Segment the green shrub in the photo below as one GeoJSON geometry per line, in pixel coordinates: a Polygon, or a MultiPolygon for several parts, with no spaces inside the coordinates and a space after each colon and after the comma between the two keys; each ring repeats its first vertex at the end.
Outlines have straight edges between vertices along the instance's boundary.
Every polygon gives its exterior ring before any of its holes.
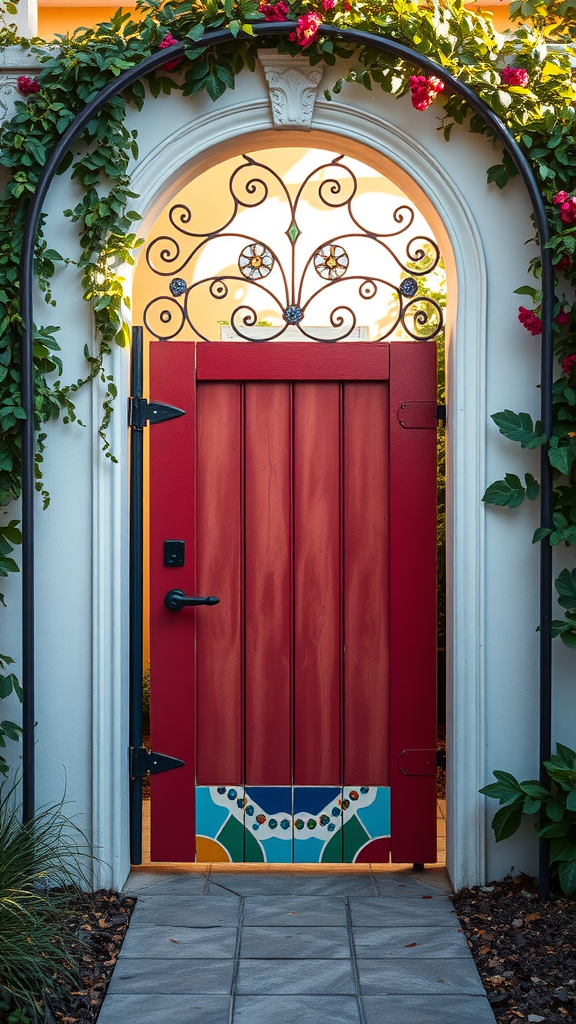
{"type": "Polygon", "coordinates": [[[492,825],[497,842],[504,840],[516,832],[520,825],[523,814],[536,815],[535,828],[539,837],[550,839],[550,862],[562,890],[567,895],[576,895],[576,751],[557,743],[556,754],[544,766],[551,781],[550,792],[536,780],[519,782],[509,773],[502,771],[494,771],[497,782],[488,785],[479,791],[485,795],[498,799],[501,806],[493,818],[492,825]]]}
{"type": "Polygon", "coordinates": [[[30,823],[22,824],[15,794],[15,786],[8,790],[0,789],[0,966],[0,1021],[15,1022],[45,1020],[50,1006],[57,1002],[60,992],[78,984],[79,974],[69,949],[72,940],[79,941],[62,923],[68,914],[71,898],[77,896],[84,875],[82,861],[88,851],[84,837],[62,812],[61,805],[40,810],[30,823]]]}

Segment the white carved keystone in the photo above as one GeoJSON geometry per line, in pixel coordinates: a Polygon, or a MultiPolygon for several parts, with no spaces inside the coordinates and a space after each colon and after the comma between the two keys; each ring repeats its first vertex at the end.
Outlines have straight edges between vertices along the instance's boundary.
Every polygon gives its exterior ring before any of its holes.
{"type": "Polygon", "coordinates": [[[275,129],[299,128],[310,130],[318,86],[322,80],[323,70],[320,66],[311,67],[306,58],[279,54],[274,51],[259,51],[259,57],[268,84],[275,129]]]}

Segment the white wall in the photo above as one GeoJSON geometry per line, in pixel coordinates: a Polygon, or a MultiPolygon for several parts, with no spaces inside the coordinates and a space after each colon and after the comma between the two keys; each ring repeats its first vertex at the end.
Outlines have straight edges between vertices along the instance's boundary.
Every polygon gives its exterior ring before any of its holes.
{"type": "MultiPolygon", "coordinates": [[[[530,543],[538,512],[536,505],[513,512],[482,508],[479,499],[486,484],[506,471],[538,473],[537,458],[502,438],[488,416],[504,407],[538,413],[539,344],[518,324],[516,287],[528,281],[526,267],[533,250],[524,244],[532,233],[529,202],[518,178],[502,192],[486,183],[485,169],[499,158],[486,140],[456,128],[448,145],[437,130],[439,108],[417,113],[407,97],[399,100],[349,84],[334,101],[317,100],[313,122],[315,146],[321,132],[336,130],[347,137],[350,149],[371,138],[378,159],[397,160],[404,188],[407,173],[417,177],[414,195],[437,205],[458,271],[460,307],[453,319],[449,393],[450,534],[455,546],[450,571],[454,676],[449,701],[454,752],[449,773],[450,865],[457,885],[502,876],[512,867],[535,871],[535,843],[514,838],[495,849],[483,799],[474,794],[497,767],[528,777],[537,776],[538,670],[538,551],[530,543]]],[[[112,431],[118,466],[103,458],[95,441],[98,386],[93,397],[86,390],[78,398],[79,411],[88,428],[51,424],[45,472],[52,499],[48,512],[38,514],[37,612],[38,616],[38,800],[59,800],[66,786],[70,809],[104,849],[98,884],[121,884],[127,871],[127,450],[124,397],[119,403],[112,431]]],[[[201,161],[203,147],[236,145],[243,134],[264,131],[279,144],[290,144],[287,133],[273,134],[265,79],[260,69],[243,73],[236,87],[215,104],[206,96],[150,98],[142,113],[130,112],[127,125],[138,129],[140,154],[135,181],[143,199],[135,204],[150,224],[161,206],[201,161]]],[[[37,319],[60,324],[66,381],[86,373],[82,347],[93,342],[90,310],[81,298],[79,277],[71,266],[56,272],[56,311],[37,301],[37,319]]],[[[65,178],[57,178],[47,202],[49,243],[70,257],[78,253],[74,230],[60,212],[74,203],[75,189],[65,178]]],[[[574,744],[569,724],[576,711],[573,654],[556,650],[555,716],[559,739],[574,744]]],[[[1,619],[14,623],[19,581],[9,580],[10,612],[1,619]]],[[[126,353],[117,353],[114,361],[122,386],[126,389],[126,353]]],[[[326,69],[322,89],[338,77],[338,69],[326,69]]]]}

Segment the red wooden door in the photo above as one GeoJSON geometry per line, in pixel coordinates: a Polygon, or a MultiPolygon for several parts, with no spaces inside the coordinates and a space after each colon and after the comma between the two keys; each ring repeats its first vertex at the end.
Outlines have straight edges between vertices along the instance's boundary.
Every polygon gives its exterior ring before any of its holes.
{"type": "Polygon", "coordinates": [[[184,767],[152,778],[152,861],[219,860],[283,862],[385,861],[430,863],[436,860],[435,761],[436,731],[436,359],[434,343],[273,343],[268,344],[159,342],[151,343],[151,398],[183,408],[187,414],[151,429],[151,747],[186,761],[184,767]],[[172,587],[193,595],[217,595],[219,605],[168,611],[163,600],[172,587]],[[185,565],[165,565],[164,540],[185,540],[185,565]]]}

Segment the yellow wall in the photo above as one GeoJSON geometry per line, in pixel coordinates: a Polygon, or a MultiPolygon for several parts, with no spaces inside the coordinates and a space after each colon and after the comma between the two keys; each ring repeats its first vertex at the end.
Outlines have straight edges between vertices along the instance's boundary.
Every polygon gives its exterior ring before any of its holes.
{"type": "MultiPolygon", "coordinates": [[[[78,26],[89,27],[95,27],[98,23],[109,20],[111,16],[119,7],[120,3],[110,6],[78,6],[71,4],[59,6],[39,6],[39,36],[50,41],[57,34],[72,33],[78,26]]],[[[512,26],[508,16],[508,8],[505,2],[502,6],[483,8],[493,15],[494,27],[501,33],[512,26]]],[[[124,8],[131,11],[136,16],[133,4],[125,3],[124,8]]],[[[482,7],[481,3],[467,5],[472,9],[482,7]]]]}

